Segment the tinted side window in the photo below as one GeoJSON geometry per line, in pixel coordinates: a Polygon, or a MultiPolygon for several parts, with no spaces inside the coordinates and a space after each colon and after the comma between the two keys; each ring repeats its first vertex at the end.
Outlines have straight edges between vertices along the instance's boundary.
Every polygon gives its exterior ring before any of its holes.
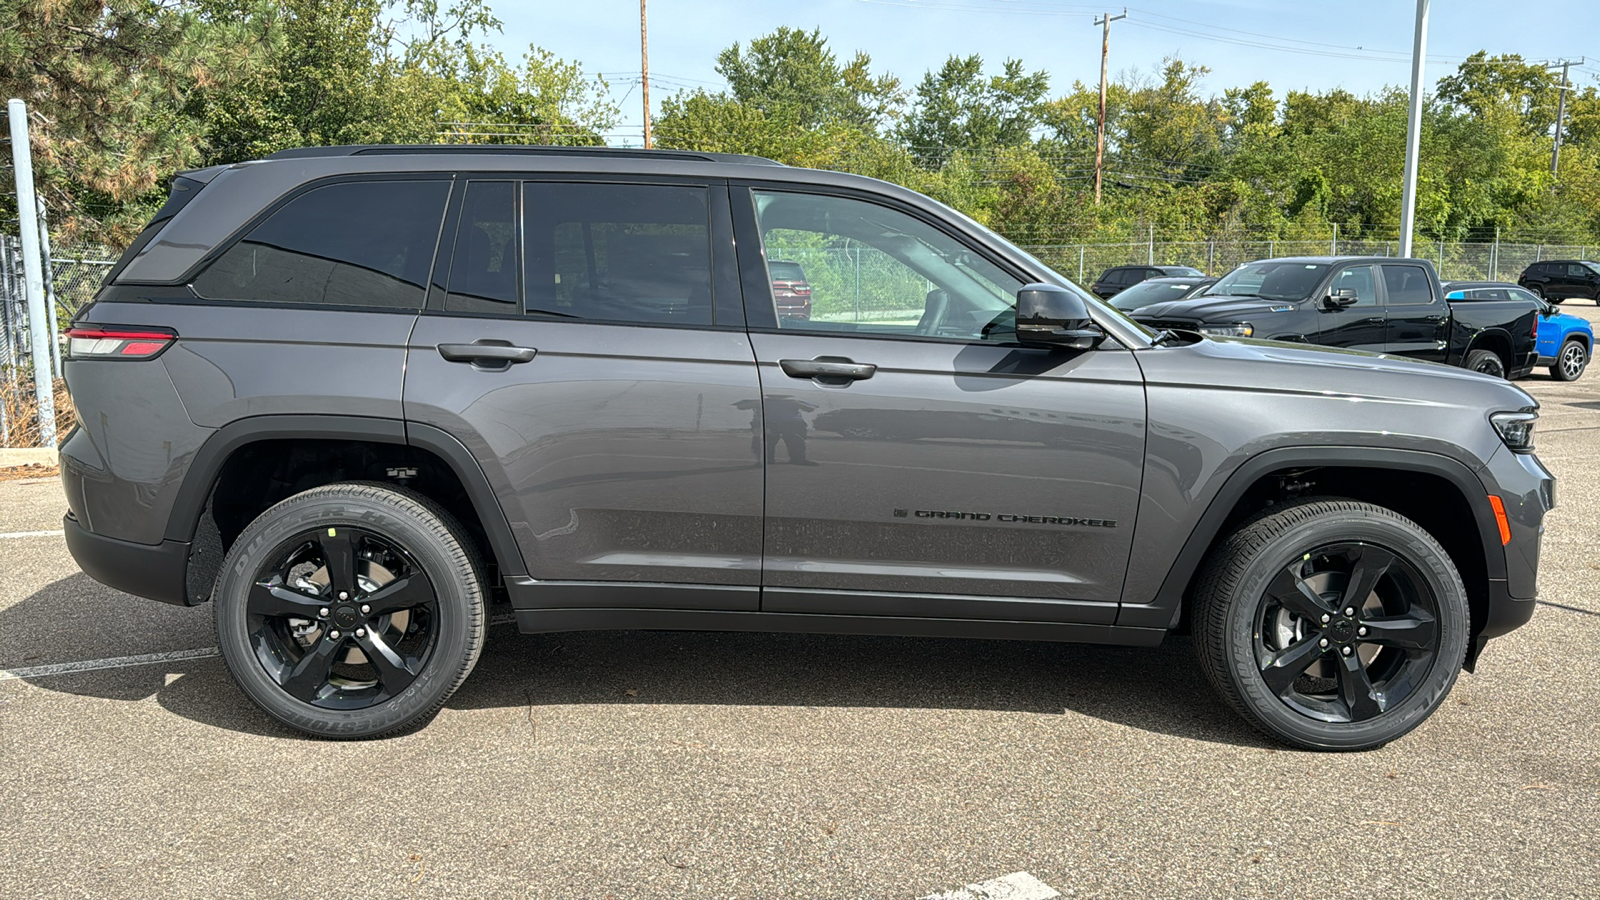
{"type": "Polygon", "coordinates": [[[440,180],[405,182],[350,182],[319,187],[300,195],[268,217],[208,267],[193,283],[201,297],[271,303],[299,303],[404,308],[421,308],[425,282],[431,268],[450,182],[440,180]]]}
{"type": "Polygon", "coordinates": [[[1528,301],[1536,306],[1544,306],[1543,302],[1538,299],[1528,291],[1520,288],[1507,290],[1511,299],[1528,301]]]}
{"type": "Polygon", "coordinates": [[[658,185],[551,183],[524,184],[524,224],[526,255],[526,312],[604,321],[697,325],[712,325],[712,278],[708,196],[705,188],[658,185]]]}
{"type": "Polygon", "coordinates": [[[467,187],[455,240],[445,308],[454,311],[516,313],[519,298],[518,283],[520,249],[516,240],[515,197],[514,182],[470,182],[467,187]]]}
{"type": "Polygon", "coordinates": [[[1337,274],[1330,286],[1330,291],[1345,290],[1354,290],[1357,299],[1353,306],[1362,307],[1376,306],[1377,300],[1374,277],[1371,266],[1357,266],[1345,269],[1337,274]]]}
{"type": "Polygon", "coordinates": [[[966,340],[1011,341],[1015,340],[1015,296],[1022,283],[951,236],[906,213],[865,200],[781,191],[754,191],[758,225],[766,258],[800,262],[809,280],[810,318],[784,316],[776,293],[772,298],[780,329],[840,333],[865,333],[966,340]]]}
{"type": "Polygon", "coordinates": [[[1575,263],[1567,265],[1567,272],[1568,276],[1579,279],[1583,279],[1592,274],[1586,265],[1579,263],[1575,263]]]}
{"type": "Polygon", "coordinates": [[[1381,265],[1389,305],[1425,304],[1433,300],[1431,286],[1425,270],[1419,266],[1405,265],[1381,265]]]}

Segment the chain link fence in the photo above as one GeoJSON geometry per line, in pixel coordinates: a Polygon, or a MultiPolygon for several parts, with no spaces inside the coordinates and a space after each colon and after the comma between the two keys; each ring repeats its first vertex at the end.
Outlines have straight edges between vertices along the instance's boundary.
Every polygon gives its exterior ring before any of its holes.
{"type": "MultiPolygon", "coordinates": [[[[1276,257],[1341,255],[1394,256],[1399,252],[1398,241],[1303,240],[1217,240],[1203,241],[1146,241],[1116,244],[1065,244],[1027,245],[1023,248],[1076,282],[1087,286],[1108,268],[1125,265],[1185,265],[1219,276],[1246,262],[1276,257]]],[[[1600,247],[1580,244],[1516,244],[1496,242],[1451,242],[1414,240],[1412,256],[1433,261],[1443,281],[1480,280],[1515,281],[1527,266],[1544,259],[1586,259],[1600,247]]]]}

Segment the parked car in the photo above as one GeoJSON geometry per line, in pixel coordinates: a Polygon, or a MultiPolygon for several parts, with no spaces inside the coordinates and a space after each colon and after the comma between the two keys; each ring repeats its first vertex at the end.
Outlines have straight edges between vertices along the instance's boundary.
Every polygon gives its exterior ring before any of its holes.
{"type": "Polygon", "coordinates": [[[387,735],[424,723],[468,677],[484,645],[491,598],[505,598],[522,632],[669,629],[998,638],[1154,646],[1175,630],[1192,629],[1201,667],[1224,699],[1255,727],[1295,747],[1348,750],[1376,746],[1411,731],[1443,703],[1460,670],[1534,613],[1539,545],[1554,482],[1532,451],[1538,403],[1506,381],[1405,359],[1145,330],[977,223],[918,193],[867,178],[706,152],[484,146],[312,148],[178,175],[169,199],[70,324],[65,376],[80,416],[60,449],[67,547],[88,576],[126,592],[176,604],[212,603],[221,655],[243,693],[269,715],[308,734],[344,739],[387,735]],[[828,247],[850,239],[876,251],[874,299],[893,314],[847,322],[781,317],[764,248],[776,241],[828,247]],[[900,315],[913,295],[926,306],[917,322],[900,315]]]}
{"type": "Polygon", "coordinates": [[[1113,306],[1127,312],[1152,304],[1186,299],[1201,294],[1216,282],[1217,278],[1205,277],[1165,276],[1157,278],[1150,278],[1115,295],[1111,302],[1113,306]]]}
{"type": "Polygon", "coordinates": [[[1584,260],[1549,260],[1531,264],[1519,278],[1517,284],[1558,305],[1565,299],[1577,298],[1595,300],[1600,304],[1600,263],[1584,260]]]}
{"type": "Polygon", "coordinates": [[[1547,367],[1552,378],[1562,381],[1575,381],[1583,373],[1592,355],[1593,329],[1589,321],[1580,317],[1560,312],[1553,304],[1516,285],[1499,282],[1451,282],[1444,285],[1450,301],[1515,300],[1530,303],[1538,310],[1537,367],[1547,367]]]}
{"type": "Polygon", "coordinates": [[[1377,352],[1454,365],[1497,376],[1516,378],[1527,374],[1536,363],[1536,310],[1522,301],[1476,302],[1458,307],[1449,302],[1430,261],[1417,259],[1343,256],[1282,258],[1247,263],[1222,278],[1200,297],[1138,309],[1133,318],[1151,328],[1195,330],[1207,334],[1289,341],[1377,352]]]}
{"type": "Polygon", "coordinates": [[[1090,287],[1093,292],[1103,299],[1109,299],[1124,290],[1148,279],[1169,276],[1177,276],[1195,278],[1204,277],[1204,273],[1191,267],[1179,266],[1132,265],[1113,267],[1106,270],[1100,276],[1090,287]]]}
{"type": "Polygon", "coordinates": [[[812,290],[800,263],[789,261],[770,260],[767,265],[771,279],[774,301],[779,318],[809,320],[811,316],[812,290]]]}

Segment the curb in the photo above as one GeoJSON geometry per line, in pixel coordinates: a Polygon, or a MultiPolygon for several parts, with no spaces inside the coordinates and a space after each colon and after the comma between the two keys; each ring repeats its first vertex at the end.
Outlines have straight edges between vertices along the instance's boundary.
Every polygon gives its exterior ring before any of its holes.
{"type": "Polygon", "coordinates": [[[0,468],[27,465],[41,465],[54,466],[58,464],[58,450],[51,448],[0,448],[0,468]]]}

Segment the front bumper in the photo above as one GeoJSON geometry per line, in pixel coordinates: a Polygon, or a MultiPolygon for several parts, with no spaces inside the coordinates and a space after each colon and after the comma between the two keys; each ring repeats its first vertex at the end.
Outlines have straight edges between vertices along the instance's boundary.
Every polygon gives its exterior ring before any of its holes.
{"type": "Polygon", "coordinates": [[[1478,636],[1483,639],[1500,636],[1527,622],[1532,616],[1537,594],[1537,573],[1545,514],[1555,506],[1555,478],[1532,453],[1516,453],[1501,447],[1479,474],[1489,493],[1500,498],[1505,510],[1511,538],[1504,546],[1506,576],[1504,580],[1491,579],[1488,615],[1478,636]]]}
{"type": "Polygon", "coordinates": [[[67,513],[63,522],[66,543],[70,553],[83,571],[96,581],[129,594],[173,604],[186,605],[186,574],[190,543],[170,540],[154,545],[139,544],[98,535],[84,528],[73,514],[67,513]]]}

